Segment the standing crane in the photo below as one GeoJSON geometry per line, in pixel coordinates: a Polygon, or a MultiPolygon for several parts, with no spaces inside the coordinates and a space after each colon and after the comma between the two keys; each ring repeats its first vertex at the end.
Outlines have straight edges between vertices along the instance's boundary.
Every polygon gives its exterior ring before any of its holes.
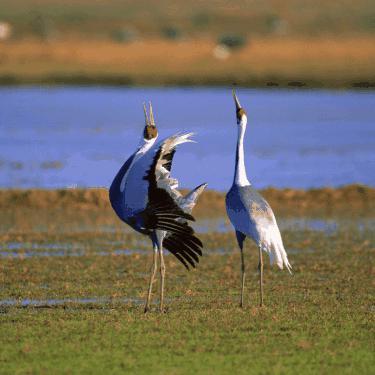
{"type": "Polygon", "coordinates": [[[178,181],[170,176],[173,158],[177,146],[184,143],[191,142],[192,133],[177,134],[156,143],[158,133],[155,122],[151,103],[149,104],[149,117],[144,103],[145,126],[142,137],[138,148],[123,165],[113,180],[109,192],[109,196],[112,207],[120,219],[137,231],[147,236],[151,239],[153,247],[153,262],[150,272],[150,277],[148,293],[144,312],[149,311],[152,289],[157,269],[157,255],[159,255],[160,265],[160,311],[164,312],[164,296],[165,266],[163,254],[163,247],[169,251],[188,269],[195,266],[202,254],[202,243],[194,234],[189,222],[194,220],[191,212],[196,203],[198,196],[205,190],[206,184],[202,184],[184,196],[177,190],[178,181]]]}
{"type": "Polygon", "coordinates": [[[257,244],[259,253],[259,275],[260,297],[260,306],[263,306],[263,264],[262,251],[269,254],[271,266],[275,262],[281,270],[285,266],[291,274],[291,267],[284,248],[281,236],[274,214],[269,204],[251,185],[247,177],[244,158],[244,148],[243,143],[247,122],[247,114],[240,104],[238,97],[233,89],[232,93],[235,102],[238,131],[238,136],[236,149],[235,170],[233,184],[226,196],[226,207],[228,216],[235,230],[237,240],[241,254],[241,268],[242,280],[240,306],[244,307],[245,269],[243,247],[246,237],[250,238],[257,244]]]}

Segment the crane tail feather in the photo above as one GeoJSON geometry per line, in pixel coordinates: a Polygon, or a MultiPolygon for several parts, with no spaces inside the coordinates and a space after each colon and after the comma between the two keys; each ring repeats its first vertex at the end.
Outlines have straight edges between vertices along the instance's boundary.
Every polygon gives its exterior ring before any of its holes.
{"type": "Polygon", "coordinates": [[[267,231],[264,235],[263,241],[261,241],[260,248],[265,252],[269,254],[270,259],[270,263],[272,266],[275,262],[279,268],[282,269],[286,268],[291,275],[292,273],[292,267],[289,262],[287,254],[283,244],[280,232],[276,226],[271,230],[267,231]]]}

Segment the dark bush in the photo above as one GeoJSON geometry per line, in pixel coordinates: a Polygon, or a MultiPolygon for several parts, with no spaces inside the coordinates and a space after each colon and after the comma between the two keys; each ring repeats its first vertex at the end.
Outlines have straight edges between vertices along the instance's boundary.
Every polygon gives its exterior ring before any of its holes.
{"type": "Polygon", "coordinates": [[[246,37],[245,37],[241,35],[229,34],[224,34],[226,35],[222,35],[218,40],[218,43],[224,45],[229,48],[234,49],[236,49],[241,48],[245,46],[247,42],[246,37]]]}
{"type": "Polygon", "coordinates": [[[165,27],[167,28],[163,28],[161,32],[164,37],[164,38],[169,39],[176,40],[181,38],[182,37],[182,33],[181,32],[178,28],[174,27],[165,27]]]}

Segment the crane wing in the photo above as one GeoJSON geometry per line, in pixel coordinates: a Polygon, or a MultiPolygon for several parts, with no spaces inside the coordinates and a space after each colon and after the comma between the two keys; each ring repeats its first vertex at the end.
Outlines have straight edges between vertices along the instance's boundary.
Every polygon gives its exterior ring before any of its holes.
{"type": "Polygon", "coordinates": [[[182,236],[178,234],[169,232],[165,238],[163,242],[163,246],[170,252],[189,270],[189,265],[195,268],[197,262],[199,264],[199,256],[202,256],[202,250],[203,244],[197,237],[193,236],[182,236]]]}
{"type": "Polygon", "coordinates": [[[180,144],[188,142],[192,142],[190,138],[190,133],[170,137],[162,142],[155,155],[151,166],[144,178],[149,183],[148,194],[148,203],[146,208],[141,214],[143,220],[144,226],[150,229],[157,229],[167,231],[166,237],[164,240],[164,247],[167,249],[188,268],[188,264],[195,268],[195,263],[199,262],[198,256],[202,255],[202,244],[200,240],[194,236],[194,230],[189,226],[188,221],[195,221],[194,217],[187,213],[180,207],[179,202],[181,195],[176,189],[178,185],[177,181],[170,176],[171,167],[176,148],[180,144]]]}

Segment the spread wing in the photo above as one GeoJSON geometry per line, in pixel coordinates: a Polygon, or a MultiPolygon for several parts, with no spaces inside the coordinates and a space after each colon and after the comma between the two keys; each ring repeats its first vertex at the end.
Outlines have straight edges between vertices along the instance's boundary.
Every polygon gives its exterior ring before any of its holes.
{"type": "Polygon", "coordinates": [[[180,206],[181,195],[176,189],[178,185],[178,181],[170,176],[171,167],[176,148],[180,144],[193,141],[189,137],[193,134],[189,133],[187,134],[177,135],[170,137],[162,142],[155,155],[152,163],[144,178],[149,183],[148,192],[148,203],[146,209],[141,213],[145,227],[149,229],[157,229],[167,231],[167,234],[164,240],[164,246],[182,262],[186,268],[193,267],[199,262],[199,258],[202,254],[202,244],[200,240],[194,236],[194,231],[187,222],[196,220],[191,215],[185,212],[180,206]]]}

